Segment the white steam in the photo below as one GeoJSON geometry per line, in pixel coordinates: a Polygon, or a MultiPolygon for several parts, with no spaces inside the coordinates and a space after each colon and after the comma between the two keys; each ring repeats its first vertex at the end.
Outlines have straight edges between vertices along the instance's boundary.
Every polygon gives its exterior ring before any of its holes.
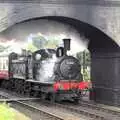
{"type": "Polygon", "coordinates": [[[79,33],[76,32],[78,31],[74,31],[74,34],[76,35],[71,34],[73,35],[62,34],[58,35],[59,39],[60,37],[59,46],[63,46],[64,48],[63,43],[63,39],[67,38],[70,39],[71,39],[70,46],[70,51],[66,52],[70,55],[74,55],[79,52],[84,51],[87,47],[89,43],[89,40],[82,36],[81,37],[79,33]]]}
{"type": "Polygon", "coordinates": [[[14,39],[12,39],[12,40],[4,42],[0,42],[0,45],[6,48],[4,50],[1,54],[8,54],[12,52],[17,52],[15,53],[21,54],[22,50],[23,42],[18,42],[14,39]]]}
{"type": "Polygon", "coordinates": [[[43,61],[42,61],[38,76],[37,75],[37,80],[42,81],[40,82],[45,82],[49,81],[49,82],[53,80],[54,79],[54,75],[53,72],[55,63],[57,59],[55,55],[55,53],[52,57],[52,58],[47,59],[43,61]]]}
{"type": "Polygon", "coordinates": [[[33,20],[26,22],[21,23],[16,25],[12,27],[12,29],[7,30],[5,34],[1,35],[7,39],[8,37],[11,41],[11,39],[15,39],[19,42],[20,41],[26,42],[26,40],[28,40],[28,41],[27,42],[30,43],[31,41],[30,37],[29,39],[28,38],[28,36],[32,37],[32,33],[34,36],[34,34],[41,33],[46,38],[50,38],[50,37],[52,38],[59,39],[61,44],[62,39],[66,38],[70,38],[71,40],[71,51],[70,51],[72,54],[78,52],[82,51],[89,46],[88,45],[89,40],[88,40],[83,37],[84,35],[77,31],[73,26],[63,23],[51,20],[39,19],[41,20],[37,19],[39,20],[33,20]]]}

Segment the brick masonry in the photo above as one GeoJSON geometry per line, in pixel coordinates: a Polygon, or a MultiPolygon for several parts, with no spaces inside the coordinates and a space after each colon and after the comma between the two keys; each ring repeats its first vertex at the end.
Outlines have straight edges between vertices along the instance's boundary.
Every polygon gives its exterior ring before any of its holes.
{"type": "Polygon", "coordinates": [[[87,0],[42,0],[41,1],[35,0],[22,0],[18,2],[16,0],[12,0],[12,2],[8,0],[7,0],[2,3],[1,1],[0,6],[0,31],[2,31],[15,24],[25,20],[38,17],[49,16],[62,16],[67,17],[74,18],[87,23],[96,27],[105,33],[112,38],[119,44],[120,44],[120,13],[120,0],[116,1],[112,0],[91,0],[93,1],[87,0]]]}

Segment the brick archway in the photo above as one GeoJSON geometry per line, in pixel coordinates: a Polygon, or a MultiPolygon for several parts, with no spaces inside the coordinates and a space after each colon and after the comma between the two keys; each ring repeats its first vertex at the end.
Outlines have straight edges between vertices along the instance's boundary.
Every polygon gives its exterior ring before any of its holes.
{"type": "MultiPolygon", "coordinates": [[[[119,104],[120,104],[120,102],[119,93],[115,92],[120,90],[119,85],[120,87],[120,81],[119,83],[120,74],[119,76],[120,70],[119,60],[120,54],[120,50],[118,45],[111,38],[101,31],[95,27],[88,24],[72,18],[70,18],[59,16],[51,16],[47,17],[43,17],[35,19],[30,19],[14,25],[15,26],[32,21],[33,20],[43,19],[52,20],[64,23],[64,24],[68,24],[74,27],[77,31],[88,39],[89,39],[88,49],[90,50],[92,59],[91,69],[92,81],[93,85],[93,89],[95,93],[95,100],[100,102],[100,103],[119,104]]],[[[11,26],[9,29],[4,31],[0,34],[5,35],[6,35],[11,28],[11,26]]]]}

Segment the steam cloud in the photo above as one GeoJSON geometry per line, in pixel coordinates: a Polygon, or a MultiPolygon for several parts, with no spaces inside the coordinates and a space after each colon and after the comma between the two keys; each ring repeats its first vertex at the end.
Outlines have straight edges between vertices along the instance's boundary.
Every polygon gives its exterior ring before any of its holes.
{"type": "Polygon", "coordinates": [[[38,72],[37,79],[38,80],[42,82],[48,82],[49,80],[49,82],[53,80],[54,80],[54,76],[53,72],[55,63],[57,59],[55,55],[53,55],[52,58],[47,59],[43,61],[42,62],[40,69],[38,72]]]}
{"type": "Polygon", "coordinates": [[[65,38],[70,38],[71,40],[71,53],[73,53],[73,54],[77,52],[82,51],[87,48],[89,40],[86,39],[82,36],[80,34],[75,28],[70,25],[55,21],[49,20],[43,20],[39,19],[41,20],[33,20],[15,25],[16,26],[11,27],[11,29],[9,28],[6,32],[2,34],[2,36],[9,40],[14,39],[16,39],[16,41],[21,41],[25,42],[29,35],[31,34],[35,34],[40,33],[46,37],[51,37],[51,35],[54,39],[54,37],[57,38],[61,39],[60,42],[61,44],[62,39],[65,38]]]}

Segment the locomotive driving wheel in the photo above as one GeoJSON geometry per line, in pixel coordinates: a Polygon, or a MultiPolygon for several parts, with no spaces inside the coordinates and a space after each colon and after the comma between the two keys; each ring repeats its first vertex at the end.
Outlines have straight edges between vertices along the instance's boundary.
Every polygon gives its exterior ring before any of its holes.
{"type": "Polygon", "coordinates": [[[30,82],[26,82],[24,87],[24,91],[26,96],[30,97],[31,93],[31,83],[30,82]]]}
{"type": "Polygon", "coordinates": [[[56,100],[56,94],[54,93],[50,93],[49,95],[49,99],[51,103],[54,103],[56,100]]]}
{"type": "Polygon", "coordinates": [[[19,83],[20,84],[19,87],[19,92],[20,94],[24,94],[24,80],[20,80],[19,83]]]}
{"type": "Polygon", "coordinates": [[[3,80],[2,84],[1,82],[1,87],[4,88],[5,88],[6,84],[5,80],[3,80]]]}
{"type": "Polygon", "coordinates": [[[6,81],[5,85],[5,89],[8,89],[9,87],[9,80],[4,80],[6,81]]]}
{"type": "Polygon", "coordinates": [[[10,80],[11,90],[13,90],[15,89],[15,79],[12,79],[10,80]]]}
{"type": "Polygon", "coordinates": [[[46,98],[46,93],[42,92],[41,92],[40,96],[42,100],[45,100],[46,98]]]}
{"type": "Polygon", "coordinates": [[[21,90],[21,94],[24,95],[25,93],[24,89],[25,85],[25,81],[22,81],[21,90]]]}
{"type": "Polygon", "coordinates": [[[20,93],[20,84],[21,84],[19,79],[16,79],[15,82],[15,91],[18,93],[20,93]]]}
{"type": "Polygon", "coordinates": [[[79,99],[77,98],[75,98],[74,101],[75,104],[78,104],[79,103],[79,99]]]}

